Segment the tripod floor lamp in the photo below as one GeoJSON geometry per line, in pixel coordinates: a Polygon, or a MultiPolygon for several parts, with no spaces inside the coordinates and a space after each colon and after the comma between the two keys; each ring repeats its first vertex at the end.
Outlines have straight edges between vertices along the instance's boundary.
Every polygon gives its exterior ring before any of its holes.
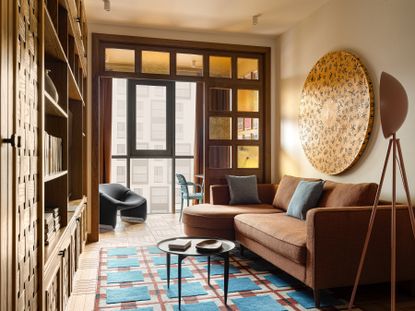
{"type": "Polygon", "coordinates": [[[388,146],[379,185],[372,210],[365,240],[352,293],[348,308],[349,311],[353,306],[355,299],[357,288],[360,280],[376,216],[377,209],[389,160],[392,152],[392,197],[391,220],[391,310],[394,311],[396,307],[396,270],[397,266],[396,261],[396,232],[397,228],[396,213],[396,184],[397,166],[399,170],[404,190],[406,195],[409,214],[412,231],[415,239],[415,219],[405,167],[400,141],[397,137],[396,133],[405,121],[408,110],[408,100],[406,92],[400,82],[388,73],[382,72],[380,83],[380,104],[381,124],[384,137],[389,140],[388,146]]]}

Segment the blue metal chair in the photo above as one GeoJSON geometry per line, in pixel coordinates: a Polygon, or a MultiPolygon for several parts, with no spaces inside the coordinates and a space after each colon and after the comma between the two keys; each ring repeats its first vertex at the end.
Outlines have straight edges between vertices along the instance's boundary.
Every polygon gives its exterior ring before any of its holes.
{"type": "Polygon", "coordinates": [[[189,206],[190,199],[191,200],[198,200],[198,204],[202,203],[204,195],[204,180],[203,178],[202,184],[198,184],[191,182],[187,182],[185,177],[181,174],[176,173],[177,180],[180,187],[181,202],[180,221],[182,220],[184,199],[185,200],[187,200],[187,206],[189,206]],[[193,186],[193,191],[191,194],[189,191],[189,186],[193,186]],[[198,193],[197,191],[199,187],[200,191],[198,193]]]}

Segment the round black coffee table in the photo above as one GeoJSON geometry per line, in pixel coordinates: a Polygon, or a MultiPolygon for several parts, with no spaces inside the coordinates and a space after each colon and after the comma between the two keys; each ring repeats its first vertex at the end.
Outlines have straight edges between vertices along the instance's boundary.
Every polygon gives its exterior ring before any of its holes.
{"type": "Polygon", "coordinates": [[[235,243],[231,241],[223,239],[215,239],[222,242],[222,247],[218,250],[206,252],[202,252],[196,249],[195,245],[201,241],[213,238],[189,237],[175,237],[167,239],[158,242],[157,247],[161,250],[166,253],[167,277],[167,285],[169,289],[170,283],[170,265],[171,261],[170,259],[171,255],[178,255],[178,291],[179,309],[181,309],[181,274],[182,262],[186,257],[191,256],[207,256],[208,260],[208,283],[210,286],[210,256],[218,256],[224,259],[224,302],[227,306],[228,285],[229,281],[229,252],[235,248],[235,243]],[[169,249],[169,243],[177,239],[185,239],[191,241],[191,246],[184,251],[174,250],[169,249]]]}

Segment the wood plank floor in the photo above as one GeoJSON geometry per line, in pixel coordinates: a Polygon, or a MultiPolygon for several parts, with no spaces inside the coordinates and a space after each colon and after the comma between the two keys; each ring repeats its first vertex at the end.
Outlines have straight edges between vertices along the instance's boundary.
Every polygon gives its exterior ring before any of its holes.
{"type": "MultiPolygon", "coordinates": [[[[74,282],[74,289],[69,302],[68,310],[93,310],[94,306],[99,260],[99,252],[102,247],[113,246],[137,246],[154,245],[160,240],[174,236],[178,236],[183,235],[183,231],[182,226],[178,220],[178,215],[168,214],[157,214],[148,216],[147,221],[143,224],[134,224],[118,221],[118,225],[114,231],[110,231],[100,234],[100,241],[96,243],[88,244],[80,259],[80,267],[76,275],[74,282]]],[[[385,311],[390,310],[389,301],[389,289],[388,285],[377,285],[375,286],[367,286],[359,288],[357,304],[361,310],[377,311],[385,311]]],[[[398,296],[398,303],[397,310],[402,311],[415,311],[415,298],[408,295],[405,290],[401,290],[398,296]]],[[[349,299],[350,289],[342,289],[337,291],[347,300],[349,299]]]]}

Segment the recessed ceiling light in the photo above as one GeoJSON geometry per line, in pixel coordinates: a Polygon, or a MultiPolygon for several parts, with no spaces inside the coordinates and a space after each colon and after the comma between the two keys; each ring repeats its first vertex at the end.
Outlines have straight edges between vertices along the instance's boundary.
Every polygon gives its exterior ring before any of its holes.
{"type": "Polygon", "coordinates": [[[110,11],[111,9],[111,4],[110,0],[103,0],[104,4],[104,10],[106,11],[110,11]]]}
{"type": "Polygon", "coordinates": [[[257,15],[253,15],[252,18],[252,25],[255,26],[258,24],[259,20],[259,17],[263,14],[255,14],[257,15]]]}

